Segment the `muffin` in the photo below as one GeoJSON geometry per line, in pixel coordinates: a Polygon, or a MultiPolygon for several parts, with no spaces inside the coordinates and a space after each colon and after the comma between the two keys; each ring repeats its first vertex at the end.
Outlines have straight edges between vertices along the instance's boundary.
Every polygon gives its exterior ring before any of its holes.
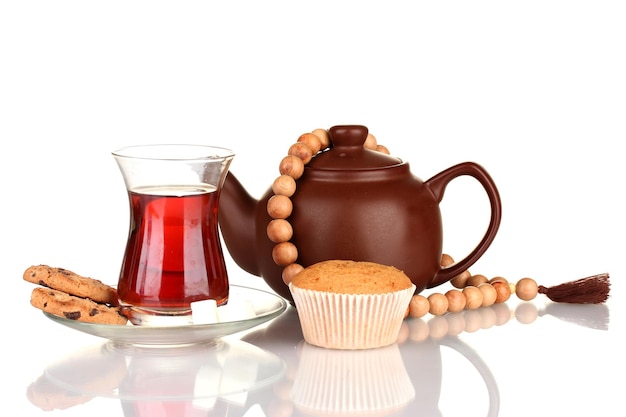
{"type": "Polygon", "coordinates": [[[382,347],[395,343],[412,296],[416,288],[408,277],[401,271],[394,267],[370,262],[361,262],[346,260],[329,260],[309,266],[295,276],[289,286],[299,317],[305,341],[315,346],[337,349],[366,349],[382,347]]]}

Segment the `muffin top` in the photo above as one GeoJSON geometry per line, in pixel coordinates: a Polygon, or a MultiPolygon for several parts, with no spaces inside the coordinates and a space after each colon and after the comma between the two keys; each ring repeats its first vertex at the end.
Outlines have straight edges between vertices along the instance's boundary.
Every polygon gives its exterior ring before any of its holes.
{"type": "Polygon", "coordinates": [[[344,260],[330,260],[312,264],[293,277],[292,284],[297,287],[311,290],[347,294],[379,294],[400,291],[411,287],[412,282],[404,272],[394,267],[371,262],[344,260]]]}

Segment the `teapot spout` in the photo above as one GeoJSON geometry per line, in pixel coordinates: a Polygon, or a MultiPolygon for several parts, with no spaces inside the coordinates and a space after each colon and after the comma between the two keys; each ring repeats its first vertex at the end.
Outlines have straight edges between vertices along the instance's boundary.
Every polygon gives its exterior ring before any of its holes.
{"type": "Polygon", "coordinates": [[[259,201],[253,198],[244,188],[232,172],[228,172],[219,198],[219,224],[223,239],[227,249],[234,261],[247,272],[257,276],[262,276],[256,255],[256,214],[259,201]]]}

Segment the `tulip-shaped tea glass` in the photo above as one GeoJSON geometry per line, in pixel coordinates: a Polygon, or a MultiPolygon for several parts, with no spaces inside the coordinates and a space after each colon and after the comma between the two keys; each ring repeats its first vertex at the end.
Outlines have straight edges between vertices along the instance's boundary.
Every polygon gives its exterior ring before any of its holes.
{"type": "Polygon", "coordinates": [[[218,205],[220,192],[234,154],[230,150],[213,146],[171,144],[134,146],[121,149],[112,153],[122,173],[128,194],[130,206],[130,227],[117,288],[120,302],[133,324],[178,325],[191,323],[191,302],[213,298],[219,306],[228,301],[229,283],[218,228],[218,205]]]}

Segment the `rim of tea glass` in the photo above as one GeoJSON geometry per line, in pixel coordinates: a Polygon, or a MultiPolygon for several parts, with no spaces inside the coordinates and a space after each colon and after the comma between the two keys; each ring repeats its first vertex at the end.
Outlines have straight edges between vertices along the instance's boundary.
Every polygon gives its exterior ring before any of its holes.
{"type": "Polygon", "coordinates": [[[133,145],[120,148],[112,152],[115,157],[124,158],[154,160],[191,161],[195,160],[218,159],[224,159],[233,158],[235,154],[232,150],[224,147],[210,145],[188,144],[147,144],[145,145],[133,145]]]}

